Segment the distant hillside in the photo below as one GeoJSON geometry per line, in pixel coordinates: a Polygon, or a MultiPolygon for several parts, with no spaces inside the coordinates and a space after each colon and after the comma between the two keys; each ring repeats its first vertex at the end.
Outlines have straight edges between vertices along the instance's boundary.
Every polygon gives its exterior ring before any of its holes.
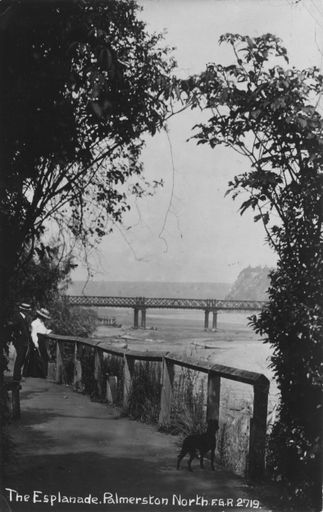
{"type": "Polygon", "coordinates": [[[226,299],[231,300],[267,300],[267,290],[269,286],[269,279],[268,275],[271,268],[258,266],[253,268],[249,266],[241,271],[226,298],[226,299]]]}
{"type": "Polygon", "coordinates": [[[178,298],[193,298],[202,299],[208,298],[223,299],[230,290],[231,283],[180,283],[158,282],[118,282],[96,281],[91,281],[87,283],[84,290],[85,281],[74,281],[68,289],[67,294],[74,295],[113,296],[136,297],[141,296],[145,297],[178,298]]]}

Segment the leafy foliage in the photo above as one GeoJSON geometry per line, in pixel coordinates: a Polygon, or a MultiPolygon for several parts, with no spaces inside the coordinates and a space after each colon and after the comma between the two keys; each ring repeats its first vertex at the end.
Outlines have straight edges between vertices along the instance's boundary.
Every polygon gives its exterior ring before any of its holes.
{"type": "Polygon", "coordinates": [[[290,266],[291,262],[287,256],[285,260],[279,261],[277,270],[271,272],[271,285],[269,289],[269,305],[262,313],[259,319],[252,319],[257,333],[265,334],[273,349],[273,353],[271,366],[278,381],[281,394],[280,415],[278,423],[274,426],[269,444],[271,463],[270,469],[275,479],[286,483],[292,495],[306,502],[319,504],[321,493],[320,485],[321,465],[322,390],[322,317],[320,308],[322,303],[322,261],[317,261],[315,265],[305,265],[303,261],[299,268],[290,266]],[[313,277],[318,281],[313,283],[313,277]]]}
{"type": "Polygon", "coordinates": [[[12,304],[22,302],[30,303],[34,311],[38,308],[45,307],[49,310],[51,316],[51,320],[47,322],[55,334],[70,335],[84,337],[89,337],[95,330],[97,323],[97,315],[95,311],[91,309],[72,307],[68,304],[64,293],[70,281],[70,272],[75,267],[72,256],[63,256],[58,246],[47,246],[47,251],[39,257],[36,253],[15,275],[15,277],[12,281],[10,300],[12,304]]]}
{"type": "Polygon", "coordinates": [[[236,151],[247,158],[249,165],[245,171],[230,182],[228,191],[234,199],[242,193],[241,214],[250,209],[254,212],[254,221],[262,221],[269,243],[278,255],[278,266],[270,273],[269,303],[258,318],[253,317],[251,322],[257,332],[262,333],[273,348],[272,365],[281,393],[280,418],[272,433],[271,450],[272,469],[275,478],[282,481],[289,487],[290,495],[308,506],[320,507],[322,396],[321,388],[322,354],[320,343],[322,335],[322,293],[323,287],[321,230],[322,216],[323,122],[318,107],[323,84],[323,77],[317,68],[302,70],[287,67],[288,61],[287,52],[278,38],[270,34],[252,38],[235,34],[224,34],[219,41],[231,44],[237,63],[227,66],[209,64],[204,72],[180,83],[182,101],[210,113],[208,120],[195,126],[195,142],[215,147],[221,144],[236,151]]]}
{"type": "Polygon", "coordinates": [[[97,326],[97,314],[92,308],[86,308],[70,306],[63,295],[50,304],[52,317],[51,324],[51,328],[55,334],[76,336],[81,337],[90,337],[94,332],[97,326]]]}
{"type": "Polygon", "coordinates": [[[58,301],[59,296],[68,286],[70,273],[75,266],[72,256],[68,255],[63,256],[61,249],[55,242],[53,245],[47,245],[43,252],[39,252],[35,251],[33,257],[26,258],[25,264],[19,268],[11,280],[10,297],[8,298],[12,304],[22,302],[27,302],[35,309],[42,307],[46,307],[52,309],[54,304],[58,301]]]}

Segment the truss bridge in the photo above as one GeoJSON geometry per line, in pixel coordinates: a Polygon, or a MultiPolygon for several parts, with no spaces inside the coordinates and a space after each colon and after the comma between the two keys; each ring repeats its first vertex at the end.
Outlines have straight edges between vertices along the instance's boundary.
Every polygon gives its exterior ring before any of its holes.
{"type": "Polygon", "coordinates": [[[146,328],[146,313],[147,309],[175,309],[198,310],[204,311],[204,328],[209,329],[209,313],[213,314],[212,328],[217,328],[217,315],[218,311],[260,311],[267,303],[263,301],[237,300],[198,299],[188,298],[157,298],[137,297],[93,296],[73,296],[71,295],[66,297],[70,304],[75,306],[98,307],[131,308],[134,310],[134,327],[139,328],[139,312],[141,312],[141,327],[146,328]]]}

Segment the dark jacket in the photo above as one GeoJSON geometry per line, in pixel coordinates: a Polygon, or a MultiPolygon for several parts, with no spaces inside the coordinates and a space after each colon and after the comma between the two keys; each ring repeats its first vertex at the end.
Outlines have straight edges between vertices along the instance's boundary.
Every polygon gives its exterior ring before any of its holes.
{"type": "Polygon", "coordinates": [[[31,336],[27,319],[22,316],[20,312],[16,312],[13,316],[10,322],[11,340],[14,346],[28,346],[31,341],[31,336]]]}

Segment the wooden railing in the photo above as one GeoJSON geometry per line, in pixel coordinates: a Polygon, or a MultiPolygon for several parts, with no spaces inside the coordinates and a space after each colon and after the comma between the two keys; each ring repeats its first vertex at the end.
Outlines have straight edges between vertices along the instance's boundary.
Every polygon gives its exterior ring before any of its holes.
{"type": "Polygon", "coordinates": [[[253,389],[253,414],[250,425],[248,476],[252,478],[262,477],[264,471],[265,463],[265,448],[269,381],[264,375],[204,361],[196,361],[190,358],[176,354],[148,351],[144,352],[112,347],[101,347],[99,340],[57,335],[39,335],[39,342],[47,351],[49,359],[48,366],[48,378],[58,383],[64,382],[65,367],[63,349],[65,344],[72,346],[73,362],[73,373],[72,382],[75,389],[82,389],[82,369],[81,358],[83,349],[90,350],[94,358],[93,376],[96,384],[98,398],[114,401],[116,380],[111,376],[106,376],[103,367],[104,355],[117,356],[122,363],[123,375],[122,404],[127,406],[133,378],[135,361],[159,362],[162,366],[162,382],[159,418],[158,424],[162,427],[166,427],[170,424],[174,385],[175,367],[187,368],[207,375],[207,419],[219,419],[221,388],[221,379],[227,379],[251,385],[253,389]]]}

